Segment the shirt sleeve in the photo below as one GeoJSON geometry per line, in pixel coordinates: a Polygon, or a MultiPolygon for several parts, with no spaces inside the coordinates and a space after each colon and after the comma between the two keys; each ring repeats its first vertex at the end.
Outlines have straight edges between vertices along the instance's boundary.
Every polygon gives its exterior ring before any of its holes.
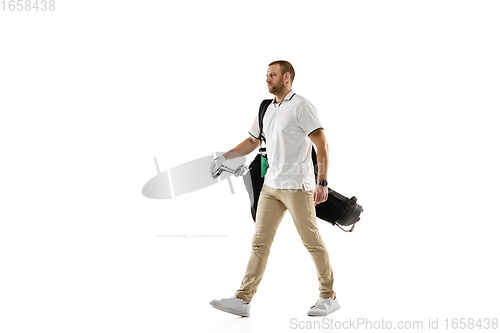
{"type": "Polygon", "coordinates": [[[298,118],[299,126],[305,131],[308,136],[313,132],[318,129],[323,128],[320,121],[315,108],[313,105],[308,103],[303,105],[300,109],[298,114],[298,118]]]}
{"type": "Polygon", "coordinates": [[[259,127],[258,115],[257,115],[253,124],[249,131],[249,134],[253,136],[254,138],[258,139],[259,137],[260,130],[259,127]]]}

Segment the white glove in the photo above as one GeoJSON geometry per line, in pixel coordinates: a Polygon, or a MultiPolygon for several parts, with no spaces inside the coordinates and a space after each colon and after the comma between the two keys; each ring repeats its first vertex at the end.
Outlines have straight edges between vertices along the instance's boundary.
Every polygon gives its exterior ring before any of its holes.
{"type": "Polygon", "coordinates": [[[211,173],[211,174],[214,179],[218,177],[222,172],[224,170],[220,170],[221,167],[226,160],[226,158],[222,155],[218,157],[212,162],[210,169],[211,173]]]}

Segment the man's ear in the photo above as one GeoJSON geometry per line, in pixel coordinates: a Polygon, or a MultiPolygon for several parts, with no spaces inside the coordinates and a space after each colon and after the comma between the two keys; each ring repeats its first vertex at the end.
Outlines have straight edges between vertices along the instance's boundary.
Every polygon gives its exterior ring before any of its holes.
{"type": "Polygon", "coordinates": [[[287,72],[284,74],[285,80],[285,81],[289,82],[290,80],[290,74],[291,73],[287,72]]]}

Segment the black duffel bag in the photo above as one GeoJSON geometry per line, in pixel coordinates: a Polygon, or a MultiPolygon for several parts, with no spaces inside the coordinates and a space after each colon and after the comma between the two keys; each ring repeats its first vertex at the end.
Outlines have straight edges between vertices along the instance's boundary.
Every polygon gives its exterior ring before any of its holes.
{"type": "MultiPolygon", "coordinates": [[[[315,206],[316,210],[316,216],[319,218],[338,226],[345,231],[346,230],[339,226],[346,226],[353,225],[349,231],[352,231],[356,222],[360,221],[360,215],[363,210],[362,206],[357,204],[357,199],[355,196],[348,198],[335,191],[328,187],[328,197],[326,201],[315,206]]],[[[317,180],[317,161],[315,149],[313,147],[312,152],[312,156],[314,167],[315,177],[317,180]]]]}

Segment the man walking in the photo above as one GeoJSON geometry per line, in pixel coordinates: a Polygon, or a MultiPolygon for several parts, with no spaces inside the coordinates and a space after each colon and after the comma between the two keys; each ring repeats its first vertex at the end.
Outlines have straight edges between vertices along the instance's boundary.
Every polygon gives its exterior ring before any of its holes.
{"type": "MultiPolygon", "coordinates": [[[[325,316],[340,308],[333,286],[333,276],[326,247],[321,238],[316,225],[315,205],[327,200],[328,192],[327,183],[328,161],[328,144],[316,111],[309,101],[293,92],[292,88],[295,72],[291,64],[286,61],[276,61],[269,64],[266,79],[269,92],[276,96],[265,112],[262,132],[265,139],[269,168],[266,173],[257,208],[255,231],[252,243],[252,250],[245,274],[240,287],[233,297],[219,300],[213,300],[209,303],[217,309],[244,317],[249,316],[250,303],[264,274],[271,245],[278,227],[287,210],[290,212],[297,230],[315,265],[319,282],[320,298],[307,314],[311,316],[325,316]],[[315,184],[314,166],[311,157],[313,142],[317,148],[318,172],[318,180],[315,184]]],[[[216,175],[224,161],[234,153],[246,155],[255,150],[260,144],[259,136],[260,130],[257,116],[249,132],[250,136],[233,149],[216,159],[212,165],[212,176],[216,175]]]]}

